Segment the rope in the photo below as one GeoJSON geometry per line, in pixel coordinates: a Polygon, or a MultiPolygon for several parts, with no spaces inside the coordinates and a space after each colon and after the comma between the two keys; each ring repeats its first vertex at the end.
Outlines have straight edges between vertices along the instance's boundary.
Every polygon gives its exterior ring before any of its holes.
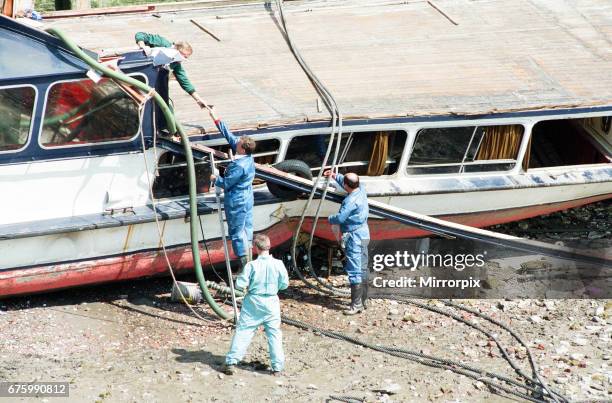
{"type": "Polygon", "coordinates": [[[336,395],[330,395],[329,398],[333,400],[336,400],[341,402],[350,403],[360,403],[365,402],[365,398],[359,398],[354,396],[342,395],[344,396],[336,395]]]}

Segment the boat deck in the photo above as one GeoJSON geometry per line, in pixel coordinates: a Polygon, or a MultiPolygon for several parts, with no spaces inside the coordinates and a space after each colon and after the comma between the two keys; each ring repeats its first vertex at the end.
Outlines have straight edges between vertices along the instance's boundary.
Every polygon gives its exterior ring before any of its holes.
{"type": "MultiPolygon", "coordinates": [[[[419,115],[480,114],[509,111],[612,105],[612,2],[605,0],[457,0],[415,1],[346,0],[342,1],[295,1],[286,3],[285,10],[290,32],[307,62],[334,94],[345,117],[362,118],[398,117],[419,115]]],[[[46,25],[63,29],[82,46],[94,50],[134,46],[134,32],[141,31],[158,33],[174,40],[186,40],[192,43],[195,53],[184,66],[198,91],[234,129],[270,125],[291,124],[327,118],[327,112],[317,108],[317,95],[291,54],[277,25],[274,4],[229,2],[234,4],[171,12],[94,16],[47,20],[46,25]],[[194,19],[222,39],[219,43],[189,20],[194,19]]],[[[172,80],[171,93],[180,119],[193,131],[213,128],[212,122],[172,80]]]]}

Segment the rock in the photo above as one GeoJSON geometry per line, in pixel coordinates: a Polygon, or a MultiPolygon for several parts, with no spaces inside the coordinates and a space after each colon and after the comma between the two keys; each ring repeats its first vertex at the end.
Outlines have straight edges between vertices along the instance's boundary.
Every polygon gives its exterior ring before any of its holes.
{"type": "Polygon", "coordinates": [[[408,322],[416,323],[421,322],[421,318],[415,315],[409,314],[405,314],[403,318],[402,319],[403,321],[408,322]]]}
{"type": "Polygon", "coordinates": [[[529,321],[535,324],[541,323],[542,321],[542,320],[539,316],[535,315],[529,317],[529,321]]]}
{"type": "Polygon", "coordinates": [[[518,227],[523,230],[527,230],[529,228],[529,224],[527,223],[528,222],[522,221],[518,223],[518,227]]]}
{"type": "Polygon", "coordinates": [[[554,379],[554,382],[558,384],[565,384],[569,381],[569,377],[558,377],[554,379]]]}
{"type": "Polygon", "coordinates": [[[318,387],[317,386],[313,384],[309,384],[307,387],[307,389],[316,390],[318,390],[318,387]]]}
{"type": "Polygon", "coordinates": [[[520,272],[532,271],[539,270],[548,269],[552,267],[552,264],[549,262],[541,260],[534,260],[526,262],[520,264],[521,269],[520,272]]]}
{"type": "Polygon", "coordinates": [[[396,316],[394,315],[399,315],[399,310],[394,308],[393,308],[389,310],[389,315],[396,316]]]}
{"type": "Polygon", "coordinates": [[[581,353],[571,353],[570,355],[570,359],[573,360],[579,361],[585,358],[585,355],[581,353]]]}
{"type": "Polygon", "coordinates": [[[588,340],[583,338],[578,337],[572,341],[572,344],[578,346],[585,346],[588,344],[588,340]]]}
{"type": "Polygon", "coordinates": [[[595,231],[590,231],[587,236],[587,238],[591,240],[598,239],[605,237],[605,233],[603,233],[595,231]]]}
{"type": "Polygon", "coordinates": [[[595,310],[595,311],[594,315],[600,317],[604,315],[605,309],[603,305],[599,305],[595,310]]]}
{"type": "Polygon", "coordinates": [[[224,379],[224,374],[219,373],[218,375],[217,375],[219,379],[224,379]]]}
{"type": "Polygon", "coordinates": [[[399,384],[395,383],[391,383],[387,385],[386,385],[381,389],[379,391],[385,394],[391,395],[396,394],[401,390],[401,386],[399,384]]]}

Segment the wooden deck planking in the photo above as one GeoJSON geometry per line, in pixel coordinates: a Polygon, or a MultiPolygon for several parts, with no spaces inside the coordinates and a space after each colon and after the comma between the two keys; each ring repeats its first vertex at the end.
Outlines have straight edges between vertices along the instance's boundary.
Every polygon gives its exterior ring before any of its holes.
{"type": "MultiPolygon", "coordinates": [[[[286,3],[289,28],[296,44],[311,67],[336,96],[345,116],[375,117],[457,113],[478,113],[566,106],[612,105],[612,2],[604,0],[436,0],[435,4],[456,22],[456,26],[425,2],[394,3],[379,1],[346,1],[333,3],[315,1],[286,3]]],[[[185,66],[199,93],[216,107],[233,128],[253,127],[261,123],[292,123],[325,118],[327,114],[316,111],[316,94],[290,53],[269,11],[260,4],[254,5],[162,14],[162,18],[144,15],[86,17],[53,21],[52,25],[68,31],[82,46],[94,49],[131,46],[135,32],[141,30],[159,33],[173,40],[189,40],[194,47],[195,53],[185,66]],[[191,17],[211,30],[223,40],[217,42],[190,22],[191,17]]],[[[173,81],[170,90],[181,120],[191,125],[211,128],[211,121],[173,81]]]]}

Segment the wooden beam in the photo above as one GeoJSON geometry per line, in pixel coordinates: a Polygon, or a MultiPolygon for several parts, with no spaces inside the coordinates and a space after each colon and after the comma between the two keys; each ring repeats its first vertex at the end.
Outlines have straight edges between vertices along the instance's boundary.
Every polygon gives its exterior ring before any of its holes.
{"type": "Polygon", "coordinates": [[[203,31],[212,37],[219,42],[221,42],[221,39],[220,39],[213,33],[208,29],[193,19],[190,19],[190,23],[191,22],[203,31]]]}

